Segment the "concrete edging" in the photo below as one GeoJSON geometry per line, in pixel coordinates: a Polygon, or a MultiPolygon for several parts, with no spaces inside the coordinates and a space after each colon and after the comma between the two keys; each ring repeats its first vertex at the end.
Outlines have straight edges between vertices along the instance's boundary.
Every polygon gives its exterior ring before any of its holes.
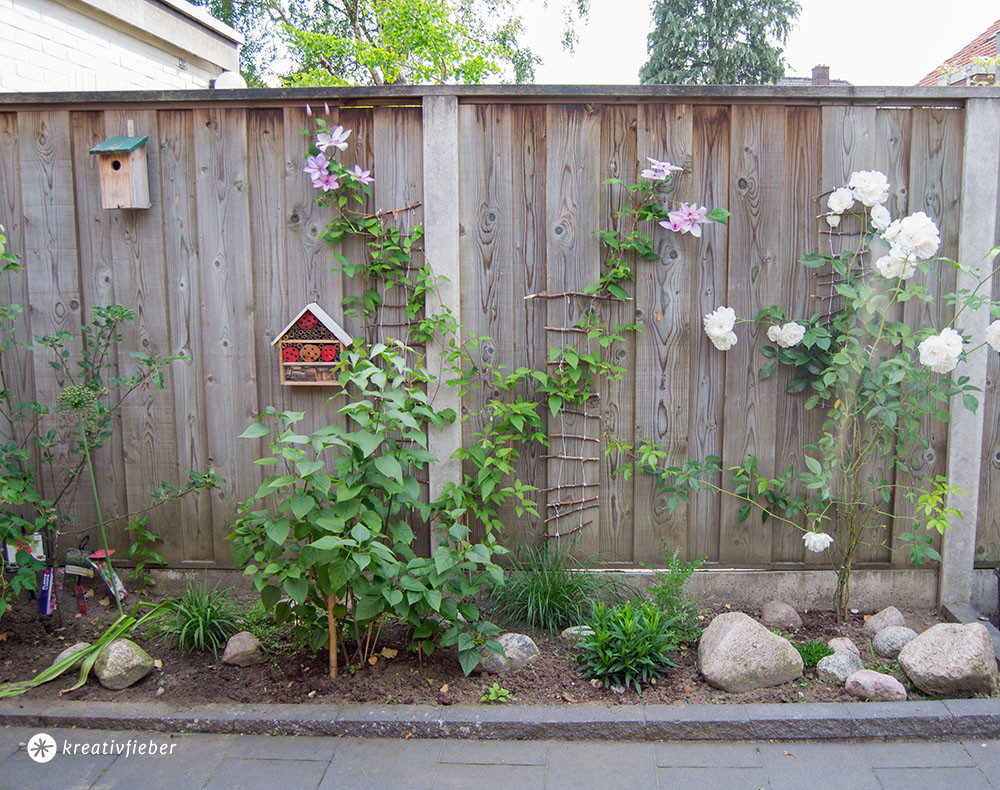
{"type": "Polygon", "coordinates": [[[810,740],[846,740],[1000,738],[1000,706],[992,699],[881,703],[816,703],[673,706],[669,705],[579,706],[444,707],[416,705],[374,706],[310,704],[214,704],[179,708],[161,703],[108,703],[14,700],[0,701],[0,725],[27,727],[69,727],[176,732],[405,738],[448,738],[488,740],[668,740],[675,741],[810,740]]]}

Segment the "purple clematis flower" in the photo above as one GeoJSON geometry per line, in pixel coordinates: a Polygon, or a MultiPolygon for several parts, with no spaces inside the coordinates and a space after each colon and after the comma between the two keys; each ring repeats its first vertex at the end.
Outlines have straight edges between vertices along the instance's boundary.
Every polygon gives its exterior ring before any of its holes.
{"type": "Polygon", "coordinates": [[[313,182],[323,174],[327,173],[329,161],[324,153],[319,153],[315,156],[307,157],[305,166],[303,167],[303,171],[308,174],[313,182]]]}
{"type": "Polygon", "coordinates": [[[682,202],[679,209],[669,213],[670,226],[661,222],[660,224],[671,230],[675,230],[681,233],[689,233],[693,236],[701,237],[701,225],[710,221],[706,216],[709,210],[705,207],[698,207],[696,203],[688,204],[682,202]]]}
{"type": "Polygon", "coordinates": [[[323,191],[329,191],[338,189],[340,184],[335,174],[327,171],[318,175],[312,179],[312,183],[315,188],[323,189],[323,191]]]}
{"type": "Polygon", "coordinates": [[[650,163],[650,167],[641,171],[640,176],[645,179],[655,181],[668,179],[671,171],[680,171],[684,168],[670,164],[669,162],[657,160],[651,157],[646,157],[650,163]]]}
{"type": "Polygon", "coordinates": [[[363,170],[360,165],[355,164],[353,170],[347,172],[349,175],[353,176],[356,180],[365,185],[373,183],[374,179],[370,174],[370,170],[363,170]]]}
{"type": "Polygon", "coordinates": [[[317,135],[316,142],[317,147],[324,152],[331,147],[335,147],[342,151],[346,149],[347,145],[347,139],[351,133],[351,130],[345,130],[340,124],[331,131],[327,132],[321,132],[317,135]]]}

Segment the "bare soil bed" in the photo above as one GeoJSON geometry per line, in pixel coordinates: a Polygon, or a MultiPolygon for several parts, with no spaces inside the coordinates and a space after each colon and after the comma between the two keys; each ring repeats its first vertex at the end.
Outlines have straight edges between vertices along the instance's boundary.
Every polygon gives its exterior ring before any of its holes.
{"type": "MultiPolygon", "coordinates": [[[[64,695],[67,699],[135,702],[157,700],[181,705],[214,702],[267,703],[476,704],[494,681],[511,692],[520,704],[564,705],[584,703],[609,705],[631,704],[778,703],[834,701],[856,701],[838,685],[821,682],[809,668],[801,680],[778,687],[741,694],[726,693],[710,687],[697,672],[695,647],[680,648],[673,657],[678,667],[639,694],[631,690],[623,694],[592,686],[578,674],[573,652],[546,633],[520,629],[534,638],[542,654],[538,660],[500,675],[474,674],[467,678],[461,672],[454,649],[445,649],[420,663],[406,648],[408,632],[398,624],[384,627],[379,645],[398,651],[395,656],[333,678],[328,677],[326,650],[312,655],[296,647],[288,632],[279,631],[267,663],[243,669],[225,665],[210,653],[189,653],[139,636],[138,641],[161,665],[139,683],[122,691],[105,690],[92,675],[84,687],[64,695]]],[[[79,641],[94,641],[114,620],[118,611],[91,598],[88,615],[78,616],[71,598],[63,596],[62,624],[57,616],[39,617],[32,602],[23,595],[0,621],[0,682],[29,679],[50,664],[60,650],[79,641]]],[[[865,665],[877,668],[863,631],[864,613],[852,615],[850,623],[838,627],[831,612],[803,611],[803,625],[793,636],[797,642],[849,635],[861,649],[865,665]]],[[[77,673],[73,671],[26,693],[29,698],[55,698],[76,681],[77,673]]],[[[941,620],[934,611],[903,611],[908,625],[920,632],[941,620]]],[[[894,661],[879,669],[898,676],[914,699],[923,697],[897,669],[894,661]]],[[[724,607],[704,614],[706,624],[714,614],[730,609],[724,607]]],[[[761,612],[744,609],[756,618],[761,612]]]]}

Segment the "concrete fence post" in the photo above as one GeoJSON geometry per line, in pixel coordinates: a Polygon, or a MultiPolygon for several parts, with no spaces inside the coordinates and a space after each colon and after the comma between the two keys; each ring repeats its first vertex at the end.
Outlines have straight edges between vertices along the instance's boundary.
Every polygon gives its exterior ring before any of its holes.
{"type": "MultiPolygon", "coordinates": [[[[426,308],[428,315],[448,308],[456,320],[461,324],[461,280],[459,253],[459,169],[458,100],[456,95],[423,96],[423,201],[425,234],[424,243],[426,259],[435,277],[445,276],[448,280],[439,282],[437,291],[428,294],[426,308]]],[[[444,349],[439,341],[433,341],[427,348],[429,372],[438,377],[438,381],[430,386],[431,404],[437,410],[452,408],[457,416],[456,422],[441,431],[431,430],[429,434],[429,451],[439,460],[429,466],[429,492],[432,500],[438,497],[447,483],[461,481],[462,469],[460,461],[451,457],[462,443],[461,412],[461,399],[456,389],[444,383],[445,374],[444,349]]],[[[431,550],[436,547],[436,538],[431,534],[431,550]]]]}
{"type": "MultiPolygon", "coordinates": [[[[976,413],[968,412],[960,398],[952,398],[948,440],[947,475],[950,484],[960,487],[964,492],[949,497],[949,505],[960,510],[964,518],[954,521],[943,539],[942,560],[939,573],[939,604],[967,604],[971,601],[977,528],[980,507],[988,504],[979,502],[985,406],[981,403],[976,413]]],[[[1000,100],[971,98],[966,101],[960,211],[959,261],[965,265],[986,264],[983,257],[997,242],[998,189],[1000,182],[1000,100]]],[[[980,309],[963,311],[957,326],[974,345],[981,343],[990,320],[989,310],[980,309]]],[[[952,376],[969,376],[971,384],[985,391],[989,349],[980,349],[968,362],[960,363],[952,376]]],[[[977,281],[973,275],[959,271],[956,290],[974,289],[977,281]]]]}

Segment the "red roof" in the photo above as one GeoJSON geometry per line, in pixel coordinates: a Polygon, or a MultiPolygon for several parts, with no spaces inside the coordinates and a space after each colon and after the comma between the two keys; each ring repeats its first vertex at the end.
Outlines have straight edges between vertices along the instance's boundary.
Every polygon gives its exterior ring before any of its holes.
{"type": "MultiPolygon", "coordinates": [[[[949,69],[956,69],[971,64],[973,57],[995,57],[997,53],[997,43],[995,38],[1000,31],[1000,18],[967,45],[945,61],[945,66],[949,69]]],[[[941,73],[940,67],[937,67],[919,81],[918,85],[938,86],[938,78],[941,73]]]]}

